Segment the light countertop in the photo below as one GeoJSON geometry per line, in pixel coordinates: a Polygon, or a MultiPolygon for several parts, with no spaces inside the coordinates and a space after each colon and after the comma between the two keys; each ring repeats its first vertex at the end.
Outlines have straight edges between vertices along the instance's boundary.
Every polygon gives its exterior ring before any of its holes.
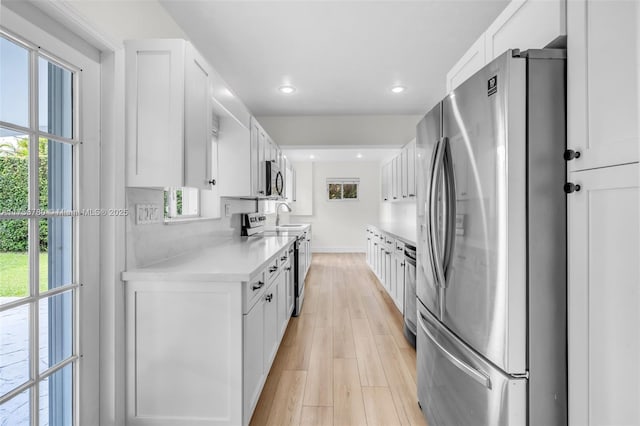
{"type": "Polygon", "coordinates": [[[371,223],[370,225],[407,243],[411,244],[415,246],[417,241],[416,223],[409,224],[403,223],[371,223]]]}
{"type": "Polygon", "coordinates": [[[220,241],[207,247],[172,258],[144,267],[122,272],[122,281],[203,281],[232,282],[249,281],[253,275],[263,269],[281,250],[285,248],[297,238],[287,232],[286,235],[277,235],[258,237],[235,237],[220,241]]]}

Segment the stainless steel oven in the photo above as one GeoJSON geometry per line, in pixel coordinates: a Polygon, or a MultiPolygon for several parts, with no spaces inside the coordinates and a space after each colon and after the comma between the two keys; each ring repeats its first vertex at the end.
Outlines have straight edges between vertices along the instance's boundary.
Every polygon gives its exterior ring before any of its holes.
{"type": "Polygon", "coordinates": [[[416,343],[417,320],[416,291],[416,247],[406,244],[405,243],[404,255],[405,253],[404,272],[405,279],[404,306],[404,334],[409,343],[415,347],[416,343]]]}
{"type": "Polygon", "coordinates": [[[273,161],[266,161],[265,167],[266,171],[266,181],[265,196],[282,196],[284,193],[284,178],[279,166],[277,162],[272,160],[273,161]]]}

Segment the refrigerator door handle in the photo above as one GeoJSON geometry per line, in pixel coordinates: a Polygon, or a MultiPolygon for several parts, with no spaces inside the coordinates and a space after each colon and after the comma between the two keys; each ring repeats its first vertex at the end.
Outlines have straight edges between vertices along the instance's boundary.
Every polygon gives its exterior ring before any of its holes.
{"type": "Polygon", "coordinates": [[[450,267],[452,260],[455,241],[456,205],[456,196],[455,175],[453,167],[453,159],[450,146],[449,139],[444,136],[443,141],[444,148],[443,161],[445,175],[446,189],[446,224],[445,228],[446,232],[443,265],[444,286],[446,287],[447,279],[451,271],[450,267]]]}
{"type": "Polygon", "coordinates": [[[431,260],[436,280],[436,284],[441,287],[445,287],[445,279],[443,266],[438,247],[438,238],[436,234],[437,214],[437,192],[441,173],[443,166],[444,153],[445,151],[444,146],[447,139],[445,138],[439,140],[435,150],[431,171],[429,198],[429,241],[432,255],[431,260]]]}
{"type": "Polygon", "coordinates": [[[491,383],[490,378],[460,360],[448,351],[441,345],[427,328],[424,322],[426,319],[421,312],[418,319],[418,322],[422,330],[431,341],[451,363],[474,380],[490,390],[491,388],[491,383]]]}

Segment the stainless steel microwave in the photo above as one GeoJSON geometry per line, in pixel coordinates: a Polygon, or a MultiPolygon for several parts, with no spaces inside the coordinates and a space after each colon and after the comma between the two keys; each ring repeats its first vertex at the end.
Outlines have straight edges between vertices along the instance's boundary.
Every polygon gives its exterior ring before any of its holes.
{"type": "Polygon", "coordinates": [[[284,177],[276,161],[266,161],[265,167],[266,171],[266,185],[265,196],[283,196],[284,192],[284,177]]]}

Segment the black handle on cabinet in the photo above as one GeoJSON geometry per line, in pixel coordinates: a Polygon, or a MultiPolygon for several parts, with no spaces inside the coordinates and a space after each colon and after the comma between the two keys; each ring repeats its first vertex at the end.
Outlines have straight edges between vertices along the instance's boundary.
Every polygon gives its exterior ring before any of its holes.
{"type": "Polygon", "coordinates": [[[212,179],[207,182],[211,185],[214,185],[215,186],[216,184],[216,180],[212,178],[212,179]]]}
{"type": "Polygon", "coordinates": [[[290,271],[291,269],[291,267],[289,267],[285,268],[286,271],[290,271]]]}
{"type": "Polygon", "coordinates": [[[272,302],[271,301],[273,297],[273,293],[271,293],[265,296],[265,300],[268,302],[272,302]]]}
{"type": "Polygon", "coordinates": [[[565,161],[570,161],[574,159],[580,158],[581,154],[579,151],[575,151],[570,149],[567,149],[564,153],[563,157],[565,161]]]}
{"type": "Polygon", "coordinates": [[[581,187],[579,184],[575,184],[570,182],[567,182],[564,186],[564,192],[568,194],[580,191],[581,187]]]}
{"type": "Polygon", "coordinates": [[[253,291],[257,290],[263,287],[264,286],[264,282],[262,281],[258,281],[258,283],[253,285],[252,288],[253,291]]]}
{"type": "Polygon", "coordinates": [[[285,261],[287,258],[286,254],[284,257],[283,255],[280,259],[281,261],[285,261]]]}
{"type": "Polygon", "coordinates": [[[269,272],[271,273],[275,272],[278,268],[277,266],[274,266],[269,268],[269,272]]]}

